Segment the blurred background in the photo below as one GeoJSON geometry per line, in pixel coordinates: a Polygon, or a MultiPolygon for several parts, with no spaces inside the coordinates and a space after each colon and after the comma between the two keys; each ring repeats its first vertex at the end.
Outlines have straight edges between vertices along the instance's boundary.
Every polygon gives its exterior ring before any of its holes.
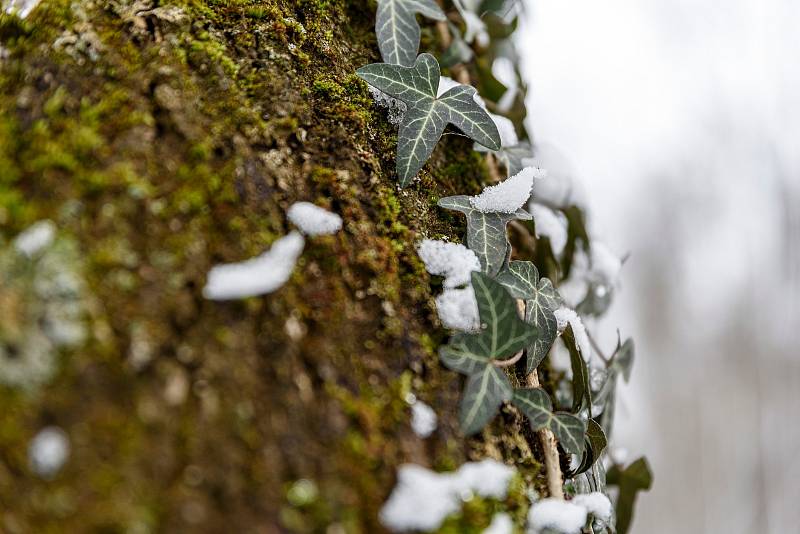
{"type": "Polygon", "coordinates": [[[527,17],[518,37],[529,87],[529,130],[538,144],[563,156],[558,172],[571,176],[591,212],[591,229],[619,255],[631,254],[623,270],[622,287],[610,314],[595,329],[607,348],[615,342],[617,325],[638,344],[632,380],[620,397],[615,442],[629,451],[629,460],[646,453],[656,474],[653,491],[640,495],[633,531],[637,533],[787,533],[800,528],[800,249],[800,3],[789,0],[606,0],[527,0],[527,17]]]}

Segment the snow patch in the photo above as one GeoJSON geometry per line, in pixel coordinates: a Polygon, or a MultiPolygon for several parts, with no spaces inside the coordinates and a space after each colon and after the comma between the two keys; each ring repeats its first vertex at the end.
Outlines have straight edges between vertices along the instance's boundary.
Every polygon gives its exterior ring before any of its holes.
{"type": "Polygon", "coordinates": [[[446,517],[460,510],[463,499],[468,499],[474,494],[489,498],[503,499],[506,495],[508,485],[515,470],[495,460],[487,459],[480,462],[463,464],[457,471],[448,473],[438,473],[414,464],[406,464],[399,467],[397,484],[380,512],[380,521],[387,528],[396,532],[414,530],[431,531],[439,528],[446,517]]]}
{"type": "Polygon", "coordinates": [[[437,98],[442,96],[445,93],[451,89],[462,84],[449,77],[445,76],[440,76],[438,88],[437,93],[437,98]]]}
{"type": "Polygon", "coordinates": [[[60,470],[70,454],[70,445],[68,436],[62,429],[56,426],[48,426],[39,431],[29,444],[28,451],[29,464],[32,471],[43,478],[51,478],[60,470]]]}
{"type": "Polygon", "coordinates": [[[536,237],[542,237],[543,236],[548,238],[554,253],[557,255],[561,255],[566,245],[568,237],[566,217],[562,213],[554,211],[548,207],[537,203],[531,202],[529,205],[529,210],[532,214],[535,225],[536,237]]]}
{"type": "Polygon", "coordinates": [[[337,214],[328,211],[309,202],[296,202],[288,210],[287,215],[290,221],[294,224],[305,234],[309,236],[326,235],[334,234],[340,230],[342,226],[342,218],[337,214]]]}
{"type": "Polygon", "coordinates": [[[14,246],[18,252],[30,258],[34,256],[51,245],[55,238],[56,230],[55,224],[49,220],[43,220],[35,223],[19,234],[14,241],[14,246]]]}
{"type": "Polygon", "coordinates": [[[424,262],[427,271],[431,274],[445,277],[444,287],[452,288],[470,283],[471,272],[480,270],[480,262],[473,251],[461,244],[429,239],[425,239],[419,245],[417,249],[420,257],[424,262]]]}
{"type": "Polygon", "coordinates": [[[591,352],[591,346],[585,328],[581,319],[575,311],[569,308],[562,307],[554,312],[557,322],[559,332],[563,331],[568,323],[572,328],[576,343],[584,359],[590,358],[591,352]]]}
{"type": "Polygon", "coordinates": [[[489,526],[484,530],[482,534],[512,534],[513,530],[513,523],[511,518],[507,513],[502,512],[495,514],[489,526]]]}
{"type": "Polygon", "coordinates": [[[593,492],[586,494],[580,494],[574,497],[572,502],[585,508],[589,514],[604,522],[609,522],[612,511],[612,505],[608,497],[604,494],[600,492],[593,492]]]}
{"type": "Polygon", "coordinates": [[[411,405],[412,413],[411,425],[415,434],[420,437],[425,438],[429,436],[436,430],[438,421],[437,415],[430,406],[420,401],[416,401],[411,405]]]}
{"type": "Polygon", "coordinates": [[[447,328],[463,331],[477,331],[480,326],[479,312],[475,295],[472,286],[461,289],[445,289],[435,300],[438,315],[443,325],[447,328]]]}
{"type": "Polygon", "coordinates": [[[281,287],[290,277],[296,262],[304,247],[304,238],[299,232],[294,231],[274,242],[271,249],[256,257],[242,262],[218,265],[212,268],[209,273],[206,285],[203,290],[204,297],[213,300],[221,300],[242,298],[270,293],[281,287]]]}
{"type": "Polygon", "coordinates": [[[512,147],[519,144],[519,140],[513,122],[506,117],[497,114],[489,113],[498,130],[501,140],[501,147],[512,147]]]}
{"type": "Polygon", "coordinates": [[[522,207],[528,200],[530,196],[534,178],[536,174],[533,167],[527,167],[517,174],[494,186],[489,186],[479,195],[470,198],[470,202],[473,207],[484,213],[496,212],[507,213],[513,213],[522,207]]]}
{"type": "Polygon", "coordinates": [[[585,524],[587,519],[587,510],[582,506],[577,505],[570,501],[550,498],[546,498],[534,503],[529,513],[528,520],[531,533],[538,533],[546,529],[551,529],[564,534],[577,534],[585,524]]]}

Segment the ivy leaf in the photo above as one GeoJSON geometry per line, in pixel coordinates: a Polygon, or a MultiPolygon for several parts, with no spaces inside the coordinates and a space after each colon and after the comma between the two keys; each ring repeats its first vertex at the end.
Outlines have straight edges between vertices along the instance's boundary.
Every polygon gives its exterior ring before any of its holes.
{"type": "MultiPolygon", "coordinates": [[[[499,150],[491,151],[504,165],[508,176],[512,176],[520,172],[526,167],[531,166],[533,161],[533,151],[529,141],[521,141],[516,145],[508,147],[501,147],[499,150]]],[[[482,152],[487,150],[479,145],[475,145],[475,150],[482,152]]]]}
{"type": "Polygon", "coordinates": [[[375,24],[379,47],[383,61],[387,63],[409,66],[413,65],[418,51],[420,40],[420,28],[416,19],[416,14],[420,14],[428,18],[441,21],[446,19],[445,15],[439,6],[432,0],[379,0],[378,4],[375,24]]]}
{"type": "Polygon", "coordinates": [[[628,338],[615,352],[615,354],[612,359],[611,367],[622,375],[626,383],[629,381],[634,357],[634,344],[632,339],[628,338]]]}
{"type": "Polygon", "coordinates": [[[489,343],[487,356],[494,359],[512,355],[523,348],[528,343],[537,336],[537,330],[519,318],[516,302],[502,285],[480,272],[474,271],[471,275],[472,285],[477,301],[481,323],[487,325],[481,335],[488,336],[489,343]]]}
{"type": "Polygon", "coordinates": [[[465,214],[467,219],[467,245],[478,257],[483,271],[491,276],[497,276],[506,261],[509,245],[506,233],[506,227],[509,221],[516,219],[530,220],[532,215],[521,209],[514,213],[501,213],[497,212],[485,213],[476,209],[471,205],[469,196],[462,195],[441,198],[437,204],[443,208],[458,211],[465,214]]]}
{"type": "Polygon", "coordinates": [[[492,365],[486,365],[481,372],[473,374],[468,378],[461,404],[460,415],[460,423],[463,431],[467,436],[479,431],[493,418],[502,402],[511,400],[513,392],[512,386],[504,372],[500,369],[492,365]]]}
{"type": "Polygon", "coordinates": [[[557,321],[553,312],[560,306],[561,301],[559,296],[549,279],[539,277],[537,269],[532,262],[524,261],[513,261],[508,263],[508,267],[498,274],[497,281],[504,285],[516,299],[524,299],[526,303],[526,321],[536,326],[539,334],[527,349],[526,372],[530,373],[537,368],[549,351],[557,335],[557,321]]]}
{"type": "Polygon", "coordinates": [[[600,425],[593,419],[589,419],[585,436],[586,448],[580,465],[573,475],[577,475],[585,472],[591,468],[598,459],[607,446],[607,439],[605,433],[600,425]]]}
{"type": "Polygon", "coordinates": [[[550,421],[550,428],[562,446],[567,452],[581,456],[585,449],[585,444],[584,435],[586,431],[586,424],[583,420],[576,416],[568,413],[555,413],[550,421]]]}
{"type": "Polygon", "coordinates": [[[576,413],[588,408],[591,416],[591,394],[589,374],[587,366],[577,347],[571,325],[568,325],[562,334],[563,339],[567,347],[570,354],[570,359],[573,376],[572,382],[573,398],[572,412],[576,413]]]}
{"type": "Polygon", "coordinates": [[[412,67],[383,63],[367,65],[357,70],[357,74],[369,84],[387,94],[404,102],[408,106],[398,132],[397,169],[401,187],[406,186],[427,161],[447,125],[451,124],[479,143],[493,150],[500,149],[500,137],[494,122],[485,110],[474,100],[475,88],[464,85],[455,86],[437,98],[440,74],[439,65],[432,55],[425,53],[418,56],[412,67]]]}
{"type": "Polygon", "coordinates": [[[532,429],[537,430],[549,426],[552,416],[552,404],[548,395],[542,388],[534,388],[532,389],[518,389],[514,390],[512,401],[515,406],[529,419],[532,429]]]}
{"type": "Polygon", "coordinates": [[[440,358],[446,367],[458,372],[469,375],[479,372],[490,363],[490,359],[487,355],[489,351],[490,340],[486,340],[486,331],[479,334],[468,334],[460,333],[453,336],[447,345],[442,346],[439,350],[440,358]]]}
{"type": "Polygon", "coordinates": [[[607,473],[607,484],[619,486],[619,496],[616,503],[616,526],[618,534],[627,534],[631,524],[636,497],[639,491],[647,491],[652,487],[653,475],[646,458],[641,457],[623,470],[617,465],[613,466],[607,473]]]}

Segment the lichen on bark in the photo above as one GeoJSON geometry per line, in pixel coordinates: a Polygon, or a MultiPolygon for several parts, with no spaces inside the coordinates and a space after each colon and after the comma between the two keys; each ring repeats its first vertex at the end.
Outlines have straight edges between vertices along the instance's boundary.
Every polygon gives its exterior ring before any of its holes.
{"type": "MultiPolygon", "coordinates": [[[[445,136],[417,182],[399,191],[394,174],[395,130],[354,73],[357,67],[377,60],[373,2],[336,0],[132,0],[79,2],[44,0],[25,20],[3,15],[0,27],[0,222],[6,242],[36,221],[50,218],[79,251],[88,300],[85,343],[63,351],[58,373],[34,393],[0,385],[0,498],[4,511],[0,528],[9,532],[153,531],[264,532],[378,532],[377,511],[393,486],[396,467],[407,460],[446,470],[468,459],[492,456],[516,462],[522,478],[505,506],[522,518],[527,504],[524,487],[545,487],[536,442],[518,414],[508,409],[477,439],[464,440],[456,425],[459,379],[438,364],[435,349],[446,335],[436,321],[429,278],[416,255],[414,244],[423,237],[460,237],[464,223],[435,207],[440,196],[477,193],[488,176],[484,160],[463,137],[445,136]],[[258,254],[290,229],[284,211],[296,200],[307,200],[337,211],[345,220],[341,234],[311,238],[290,282],[273,295],[229,303],[208,302],[200,296],[207,271],[215,263],[240,260],[258,254]],[[26,464],[25,449],[37,429],[50,423],[65,428],[74,446],[64,470],[51,481],[37,480],[26,464]],[[405,396],[411,390],[439,412],[440,428],[425,442],[411,432],[405,396]]],[[[498,505],[477,500],[444,527],[454,532],[481,531],[498,505]]],[[[435,42],[433,30],[423,27],[423,47],[435,42]]]]}

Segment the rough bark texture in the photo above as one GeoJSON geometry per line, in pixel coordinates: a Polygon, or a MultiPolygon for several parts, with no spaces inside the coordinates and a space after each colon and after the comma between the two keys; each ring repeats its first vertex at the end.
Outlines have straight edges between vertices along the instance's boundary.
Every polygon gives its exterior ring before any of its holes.
{"type": "MultiPolygon", "coordinates": [[[[46,0],[24,21],[5,16],[0,23],[0,217],[4,242],[37,220],[53,219],[63,240],[73,242],[79,253],[64,260],[81,275],[87,337],[80,346],[58,352],[54,377],[37,387],[0,386],[0,532],[381,532],[377,512],[394,485],[397,465],[411,461],[444,470],[489,455],[515,464],[521,471],[506,504],[520,519],[526,511],[524,487],[546,487],[537,442],[508,407],[479,439],[465,440],[455,422],[461,379],[439,365],[435,349],[447,334],[436,321],[429,279],[413,248],[421,237],[461,237],[464,221],[435,207],[439,196],[476,193],[488,176],[484,160],[464,138],[447,135],[414,185],[399,191],[394,174],[395,131],[354,73],[356,67],[379,60],[373,26],[375,3],[358,0],[70,1],[46,0]],[[284,212],[295,200],[309,200],[343,215],[345,229],[335,236],[311,238],[289,284],[267,297],[222,303],[204,300],[200,293],[211,265],[253,257],[290,229],[284,212]],[[49,423],[62,427],[70,437],[73,451],[63,470],[49,482],[31,474],[25,449],[36,431],[49,423]],[[409,428],[408,392],[432,405],[441,418],[433,437],[421,441],[409,428]]],[[[36,298],[15,285],[12,272],[0,272],[1,340],[9,353],[15,332],[32,332],[41,327],[31,319],[36,298]]],[[[474,498],[459,517],[447,521],[446,532],[481,532],[499,504],[474,498]]],[[[432,26],[423,27],[423,49],[438,50],[432,26]]]]}

